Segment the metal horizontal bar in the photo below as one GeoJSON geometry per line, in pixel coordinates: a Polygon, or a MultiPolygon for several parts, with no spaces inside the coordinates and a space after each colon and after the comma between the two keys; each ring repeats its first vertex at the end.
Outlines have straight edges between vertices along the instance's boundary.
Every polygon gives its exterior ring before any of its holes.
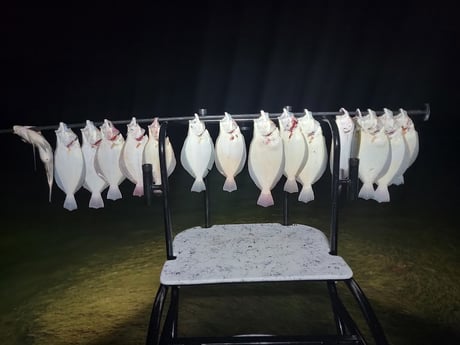
{"type": "Polygon", "coordinates": [[[285,345],[306,344],[310,345],[315,344],[325,344],[323,345],[332,344],[336,345],[339,344],[361,344],[357,337],[353,335],[337,336],[328,335],[320,336],[281,336],[259,335],[244,335],[246,336],[222,337],[180,337],[172,340],[172,344],[182,344],[186,345],[191,344],[205,344],[210,345],[214,344],[219,345],[230,344],[267,345],[271,344],[275,345],[285,345]]]}
{"type": "MultiPolygon", "coordinates": [[[[425,109],[413,110],[406,110],[409,116],[423,116],[423,121],[427,121],[430,116],[430,108],[429,103],[425,104],[425,109]]],[[[259,117],[261,113],[254,113],[252,114],[231,114],[232,118],[238,121],[244,122],[245,121],[251,121],[259,117]]],[[[193,119],[195,117],[191,116],[167,117],[158,116],[160,121],[177,122],[186,122],[193,119]]],[[[332,117],[343,114],[341,111],[330,111],[328,112],[312,112],[313,117],[332,117]]],[[[200,116],[200,119],[205,122],[218,122],[223,118],[223,114],[221,115],[204,115],[200,116]]],[[[56,130],[59,125],[49,125],[45,126],[33,126],[34,129],[39,131],[56,130]]],[[[82,128],[86,126],[85,122],[79,123],[66,124],[70,128],[82,128]]],[[[136,118],[137,123],[152,123],[153,118],[136,118]]],[[[128,124],[132,119],[127,120],[117,120],[111,121],[115,125],[119,125],[128,124]]],[[[275,119],[283,113],[269,113],[270,119],[275,119]]],[[[13,133],[12,129],[0,129],[0,134],[13,133]]],[[[293,113],[297,118],[306,114],[303,112],[295,112],[293,113]]],[[[349,111],[350,116],[357,116],[357,111],[349,111]]],[[[100,126],[104,122],[95,122],[95,126],[100,126]]],[[[383,114],[383,111],[375,111],[378,116],[383,114]]],[[[396,110],[394,112],[396,113],[400,110],[396,110]]]]}

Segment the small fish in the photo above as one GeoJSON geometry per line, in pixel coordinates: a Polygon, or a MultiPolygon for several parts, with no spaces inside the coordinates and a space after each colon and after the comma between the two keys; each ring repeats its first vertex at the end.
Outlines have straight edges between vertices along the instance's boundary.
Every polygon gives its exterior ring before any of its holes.
{"type": "Polygon", "coordinates": [[[357,120],[360,127],[360,139],[358,155],[359,163],[358,175],[363,185],[359,192],[358,197],[365,199],[370,199],[374,198],[374,190],[373,185],[382,175],[388,168],[391,161],[391,153],[389,140],[382,127],[378,121],[375,112],[369,109],[367,116],[362,116],[361,111],[357,109],[359,116],[357,120]]]}
{"type": "Polygon", "coordinates": [[[111,200],[115,200],[123,198],[118,186],[125,178],[120,168],[120,164],[119,163],[122,149],[125,141],[122,135],[116,127],[109,120],[105,119],[104,122],[100,128],[102,136],[102,139],[96,151],[95,161],[94,165],[97,173],[101,177],[109,184],[109,189],[106,197],[111,200]]]}
{"type": "Polygon", "coordinates": [[[261,116],[254,120],[254,124],[253,137],[249,147],[248,164],[249,175],[261,192],[258,199],[257,204],[264,207],[274,205],[274,201],[272,196],[271,191],[280,179],[283,174],[284,166],[284,155],[283,142],[280,136],[279,131],[274,122],[270,120],[268,113],[261,111],[261,116]]]}
{"type": "Polygon", "coordinates": [[[305,203],[314,200],[314,194],[312,186],[315,182],[321,178],[327,166],[327,150],[324,136],[323,135],[321,127],[318,121],[314,119],[311,112],[305,109],[305,116],[299,119],[299,124],[306,141],[307,153],[308,158],[305,165],[298,175],[297,179],[303,186],[298,198],[298,200],[305,203]]]}
{"type": "Polygon", "coordinates": [[[33,130],[31,126],[26,126],[14,125],[13,130],[14,134],[20,136],[24,142],[31,144],[34,149],[34,161],[35,159],[35,147],[37,147],[39,152],[39,156],[44,165],[48,183],[49,189],[49,202],[51,202],[52,188],[54,177],[54,162],[53,151],[51,146],[41,133],[41,132],[33,130]]]}
{"type": "MultiPolygon", "coordinates": [[[[340,178],[348,178],[349,174],[349,159],[351,156],[352,146],[354,135],[355,127],[354,123],[349,114],[348,111],[341,107],[340,111],[343,115],[337,115],[335,120],[338,127],[339,132],[340,146],[340,153],[339,166],[340,178]]],[[[331,171],[332,171],[333,161],[333,145],[331,145],[330,164],[331,171]]]]}
{"type": "Polygon", "coordinates": [[[244,138],[236,121],[232,119],[231,115],[229,113],[225,112],[224,118],[219,123],[219,134],[217,138],[215,147],[216,153],[215,162],[218,170],[226,179],[223,186],[223,190],[230,192],[237,190],[237,186],[235,180],[235,176],[240,173],[244,166],[246,159],[246,146],[244,138]]]}
{"type": "Polygon", "coordinates": [[[181,163],[185,169],[195,180],[191,188],[191,191],[196,192],[200,192],[206,189],[204,179],[212,168],[215,158],[214,145],[212,139],[203,122],[199,119],[198,114],[195,114],[195,118],[193,120],[189,120],[189,125],[188,132],[181,151],[181,163]]]}
{"type": "Polygon", "coordinates": [[[390,197],[388,187],[389,183],[397,176],[402,175],[405,165],[403,164],[407,161],[409,153],[403,135],[402,129],[393,118],[393,113],[391,110],[384,108],[384,114],[379,119],[390,142],[391,160],[389,167],[386,171],[376,182],[378,186],[373,197],[377,202],[390,202],[390,197]]]}
{"type": "Polygon", "coordinates": [[[100,130],[96,127],[92,121],[88,120],[87,119],[85,127],[81,129],[82,135],[82,150],[85,163],[85,180],[83,186],[92,194],[89,203],[89,207],[97,209],[105,206],[102,198],[101,193],[108,185],[106,181],[97,174],[94,163],[97,149],[102,140],[102,136],[100,130]]]}
{"type": "Polygon", "coordinates": [[[134,196],[143,196],[143,185],[142,164],[144,148],[149,138],[145,134],[145,130],[139,126],[134,116],[131,121],[127,126],[127,137],[122,150],[120,158],[120,168],[123,173],[135,186],[133,193],[134,196]]]}
{"type": "MultiPolygon", "coordinates": [[[[151,125],[148,126],[149,132],[149,138],[144,150],[143,158],[143,162],[146,163],[152,164],[152,171],[154,184],[161,185],[160,157],[159,156],[159,134],[160,126],[158,117],[155,117],[151,125]]],[[[176,160],[172,145],[168,136],[165,139],[166,169],[168,178],[172,173],[176,166],[176,160]]]]}
{"type": "Polygon", "coordinates": [[[70,211],[77,209],[77,205],[74,194],[80,189],[84,182],[85,174],[85,165],[83,155],[77,135],[61,121],[59,127],[55,132],[56,133],[57,141],[55,153],[55,178],[58,186],[66,195],[63,207],[70,211]]]}
{"type": "Polygon", "coordinates": [[[284,174],[286,177],[286,182],[283,190],[289,193],[294,193],[298,192],[298,188],[296,178],[305,165],[307,158],[307,148],[305,139],[298,125],[298,121],[293,114],[284,107],[282,115],[278,118],[280,130],[280,135],[283,141],[285,162],[284,167],[284,174]]]}
{"type": "Polygon", "coordinates": [[[404,109],[400,109],[398,114],[393,117],[396,122],[402,129],[404,139],[407,146],[408,152],[401,174],[396,176],[390,183],[391,184],[399,185],[404,183],[404,179],[403,175],[406,170],[413,164],[416,159],[418,155],[419,149],[419,138],[413,122],[407,114],[407,113],[404,109]]]}

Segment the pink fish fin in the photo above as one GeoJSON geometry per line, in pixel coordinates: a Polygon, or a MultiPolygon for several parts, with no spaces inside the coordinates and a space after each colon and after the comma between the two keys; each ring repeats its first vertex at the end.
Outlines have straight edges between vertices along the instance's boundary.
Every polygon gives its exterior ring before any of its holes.
{"type": "Polygon", "coordinates": [[[404,183],[404,176],[402,175],[398,175],[400,176],[395,176],[391,182],[390,185],[392,184],[397,185],[405,184],[404,183]]]}
{"type": "Polygon", "coordinates": [[[266,192],[262,191],[259,196],[258,200],[257,201],[257,205],[259,205],[263,207],[266,207],[274,205],[274,201],[272,195],[270,191],[266,192]]]}
{"type": "Polygon", "coordinates": [[[133,192],[133,196],[143,197],[144,193],[143,183],[141,182],[142,183],[137,183],[135,187],[133,192]]]}
{"type": "Polygon", "coordinates": [[[373,198],[375,191],[374,193],[373,185],[370,183],[364,183],[362,187],[359,192],[358,197],[363,199],[368,200],[373,198]]]}
{"type": "Polygon", "coordinates": [[[375,200],[380,203],[383,202],[388,202],[390,201],[390,197],[388,189],[388,186],[384,184],[380,184],[375,191],[373,198],[375,200]]]}
{"type": "Polygon", "coordinates": [[[93,192],[91,195],[91,197],[89,203],[89,208],[99,209],[104,207],[104,203],[100,192],[93,192]]]}
{"type": "Polygon", "coordinates": [[[288,192],[289,193],[294,193],[298,192],[298,186],[296,181],[295,178],[291,178],[287,179],[285,184],[284,187],[284,191],[288,192]]]}
{"type": "Polygon", "coordinates": [[[110,185],[108,191],[107,195],[107,199],[113,200],[117,200],[122,198],[122,195],[119,189],[118,185],[110,185]]]}
{"type": "Polygon", "coordinates": [[[64,203],[64,208],[70,211],[77,209],[77,205],[76,200],[74,194],[66,194],[66,197],[64,203]]]}
{"type": "Polygon", "coordinates": [[[311,184],[306,184],[303,186],[298,198],[298,201],[302,202],[307,203],[314,200],[314,193],[311,184]]]}
{"type": "Polygon", "coordinates": [[[200,192],[206,190],[206,187],[203,179],[201,178],[202,179],[196,178],[191,188],[191,191],[194,192],[200,192]]]}
{"type": "Polygon", "coordinates": [[[227,177],[223,186],[223,190],[229,192],[231,192],[237,190],[237,186],[234,177],[227,177]]]}

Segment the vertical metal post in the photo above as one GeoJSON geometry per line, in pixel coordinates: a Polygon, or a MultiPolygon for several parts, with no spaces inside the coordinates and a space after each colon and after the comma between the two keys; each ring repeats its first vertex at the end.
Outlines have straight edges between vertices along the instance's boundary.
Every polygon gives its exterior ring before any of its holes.
{"type": "MultiPolygon", "coordinates": [[[[209,228],[211,226],[210,223],[210,215],[209,196],[209,191],[208,178],[206,177],[205,176],[204,181],[206,189],[204,191],[204,207],[205,215],[204,213],[205,219],[205,228],[209,228]]],[[[206,116],[207,114],[207,109],[203,108],[199,109],[199,115],[202,116],[206,116]]]]}
{"type": "Polygon", "coordinates": [[[353,201],[357,199],[358,191],[358,177],[359,163],[359,159],[357,158],[350,158],[349,161],[349,169],[348,188],[347,195],[349,201],[353,201]]]}
{"type": "Polygon", "coordinates": [[[152,201],[152,186],[153,182],[152,169],[152,165],[150,164],[143,164],[142,167],[143,176],[143,180],[144,194],[146,202],[147,205],[150,206],[152,201]]]}

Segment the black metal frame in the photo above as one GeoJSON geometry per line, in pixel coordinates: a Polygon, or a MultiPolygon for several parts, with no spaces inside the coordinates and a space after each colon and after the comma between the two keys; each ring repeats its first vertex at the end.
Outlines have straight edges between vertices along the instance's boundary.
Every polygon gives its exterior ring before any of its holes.
{"type": "MultiPolygon", "coordinates": [[[[177,333],[179,286],[168,286],[160,284],[153,306],[147,336],[147,345],[168,344],[294,344],[368,344],[362,333],[346,308],[339,295],[337,289],[338,281],[326,280],[329,295],[336,325],[336,334],[323,336],[267,336],[263,335],[228,337],[198,337],[190,338],[178,337],[177,333]],[[168,293],[170,295],[169,302],[165,317],[163,316],[168,293]]],[[[342,114],[338,112],[319,112],[312,114],[315,118],[328,124],[331,132],[331,144],[334,148],[334,155],[331,184],[330,255],[337,255],[338,247],[338,222],[339,198],[341,191],[345,188],[349,199],[356,199],[358,187],[358,168],[359,162],[357,158],[350,158],[349,164],[350,172],[349,177],[345,179],[341,178],[339,168],[340,146],[339,133],[334,116],[342,114]]],[[[148,164],[143,165],[144,181],[144,193],[148,204],[152,203],[152,190],[160,190],[162,194],[164,216],[166,251],[167,260],[174,260],[171,211],[169,201],[169,182],[167,177],[165,144],[168,122],[180,122],[187,123],[192,117],[160,118],[162,122],[159,135],[160,168],[162,179],[162,185],[153,185],[152,178],[152,166],[148,164]]],[[[388,343],[382,328],[366,296],[355,280],[351,278],[343,281],[358,303],[376,345],[387,345],[388,343]]],[[[431,111],[427,103],[424,110],[414,110],[408,111],[408,115],[415,116],[422,115],[424,121],[428,120],[431,111]]],[[[205,224],[206,228],[210,226],[209,215],[209,195],[207,190],[204,194],[205,224]]],[[[283,207],[283,224],[288,226],[288,193],[284,192],[283,207]]],[[[249,121],[257,118],[259,114],[231,115],[236,121],[249,121]]],[[[222,116],[206,116],[206,111],[201,109],[202,121],[211,122],[218,122],[222,116]]],[[[281,114],[271,114],[272,119],[281,114]]],[[[357,115],[353,111],[349,115],[357,115]]],[[[302,112],[294,115],[301,116],[302,112]]]]}

